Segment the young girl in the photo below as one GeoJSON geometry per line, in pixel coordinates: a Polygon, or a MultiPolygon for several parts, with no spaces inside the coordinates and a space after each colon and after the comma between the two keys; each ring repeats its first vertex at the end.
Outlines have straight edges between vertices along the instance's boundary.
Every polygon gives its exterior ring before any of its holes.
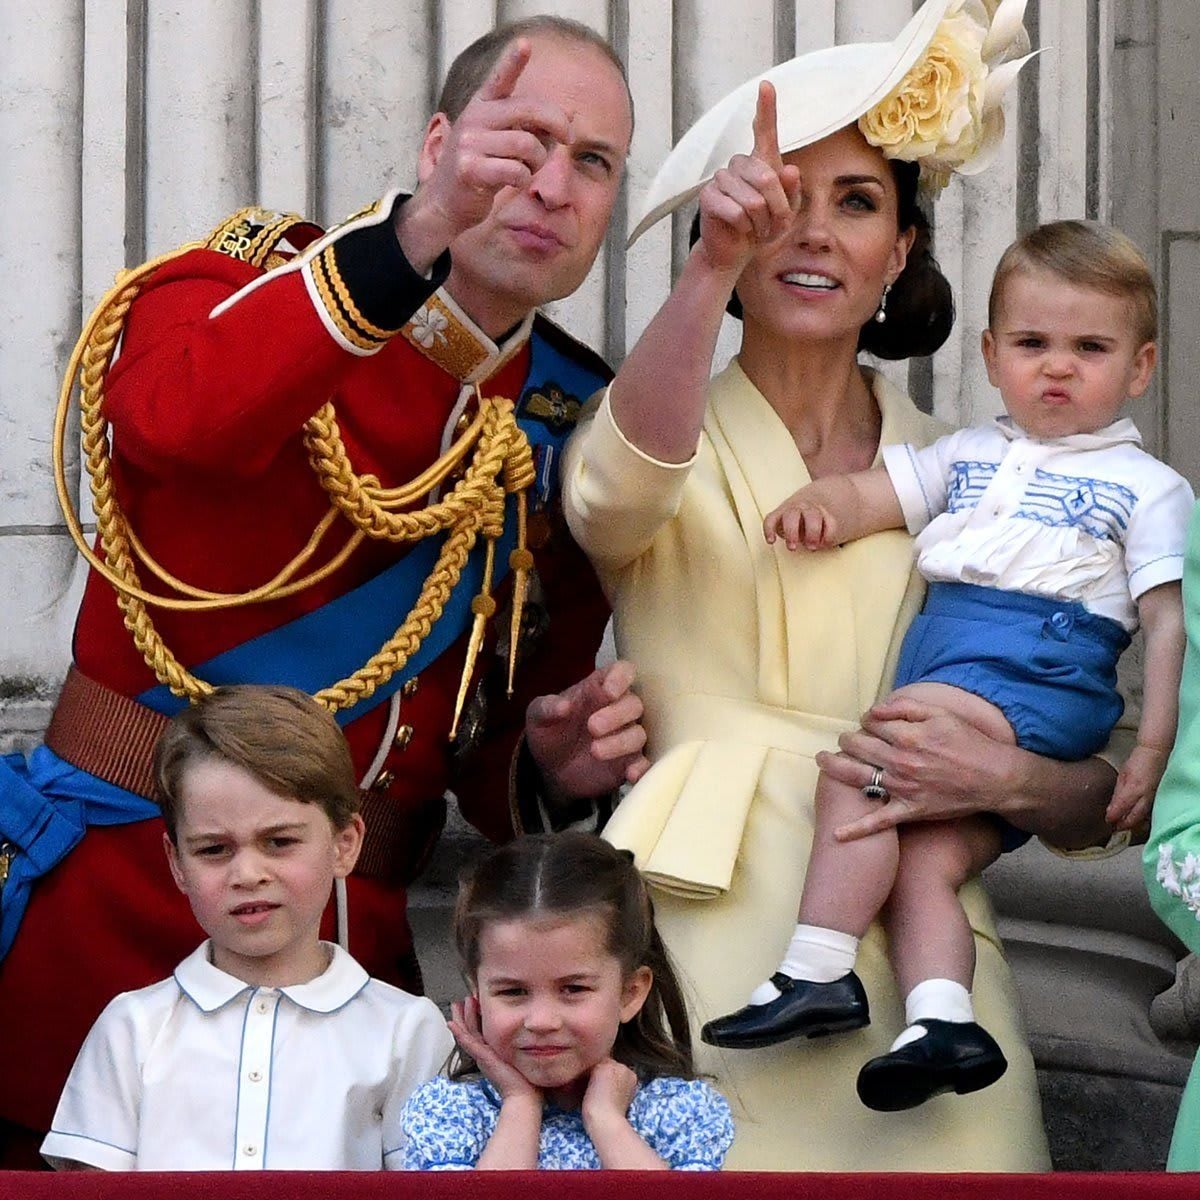
{"type": "Polygon", "coordinates": [[[656,929],[649,894],[629,855],[591,835],[568,833],[519,839],[489,854],[462,885],[455,913],[456,944],[472,995],[453,1006],[451,1029],[460,1045],[448,1078],[438,1077],[415,1091],[403,1113],[406,1169],[589,1169],[600,1168],[718,1170],[734,1137],[729,1105],[708,1084],[694,1077],[690,1037],[682,994],[656,929]]]}
{"type": "MultiPolygon", "coordinates": [[[[1008,416],[945,437],[927,448],[884,446],[882,468],[819,480],[801,489],[764,518],[766,540],[817,551],[905,524],[917,537],[918,568],[930,585],[926,603],[905,637],[895,679],[907,701],[955,710],[987,735],[1051,757],[1077,761],[1100,751],[1122,710],[1114,668],[1139,621],[1145,632],[1144,705],[1136,745],[1120,774],[1106,818],[1118,831],[1145,822],[1174,737],[1184,637],[1179,583],[1192,493],[1188,481],[1140,449],[1140,435],[1119,409],[1148,386],[1156,356],[1156,299],[1152,276],[1136,247],[1119,232],[1089,222],[1063,221],[1036,229],[1009,247],[997,268],[983,348],[990,381],[999,388],[1008,416]]],[[[882,909],[909,1025],[887,1053],[869,1060],[858,1076],[858,1095],[870,1109],[905,1110],[942,1091],[970,1092],[995,1082],[1007,1067],[1001,1048],[975,1021],[970,993],[975,942],[956,892],[965,882],[1029,836],[990,813],[895,828],[874,810],[890,797],[884,768],[867,766],[859,788],[821,774],[816,795],[817,828],[794,935],[778,972],[753,992],[747,1007],[705,1025],[703,1040],[735,1049],[859,1028],[869,1023],[867,998],[854,968],[859,940],[882,909]]]]}

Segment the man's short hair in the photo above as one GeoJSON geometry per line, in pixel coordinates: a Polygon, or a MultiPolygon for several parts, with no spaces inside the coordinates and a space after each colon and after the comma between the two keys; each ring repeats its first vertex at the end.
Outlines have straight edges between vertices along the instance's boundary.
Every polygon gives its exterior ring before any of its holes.
{"type": "Polygon", "coordinates": [[[996,269],[989,300],[989,325],[994,324],[1006,281],[1013,274],[1031,270],[1044,271],[1078,287],[1090,289],[1128,300],[1140,344],[1157,339],[1158,311],[1156,285],[1145,258],[1131,239],[1117,229],[1093,221],[1063,220],[1042,225],[1023,235],[1006,250],[996,269]]]}
{"type": "Polygon", "coordinates": [[[587,25],[569,18],[547,14],[539,14],[499,25],[473,42],[454,59],[449,68],[437,102],[437,111],[443,113],[452,121],[456,120],[485,81],[509,44],[516,38],[543,35],[553,36],[565,41],[581,43],[594,47],[611,62],[622,80],[629,100],[631,116],[633,112],[633,101],[624,64],[606,39],[587,25]]]}
{"type": "Polygon", "coordinates": [[[183,788],[188,770],[205,761],[227,762],[245,771],[268,790],[284,798],[319,805],[337,830],[345,828],[361,805],[348,743],[330,712],[300,690],[283,686],[240,685],[218,688],[176,715],[159,739],[154,752],[154,774],[169,838],[175,843],[183,788]]]}

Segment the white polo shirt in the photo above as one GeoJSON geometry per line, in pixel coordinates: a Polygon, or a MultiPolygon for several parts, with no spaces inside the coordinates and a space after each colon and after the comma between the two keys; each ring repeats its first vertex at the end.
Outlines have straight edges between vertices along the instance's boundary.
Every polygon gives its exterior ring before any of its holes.
{"type": "Polygon", "coordinates": [[[375,1170],[401,1167],[401,1111],[412,1090],[439,1072],[454,1042],[435,1004],[372,978],[350,955],[329,943],[330,967],[311,983],[281,988],[253,987],[211,965],[207,940],[166,981],[114,998],[93,1026],[73,1066],[41,1153],[56,1168],[73,1161],[108,1170],[375,1170]]]}
{"type": "Polygon", "coordinates": [[[1096,432],[1043,440],[1029,437],[1006,416],[953,433],[922,449],[909,445],[884,446],[882,455],[915,543],[918,570],[928,581],[961,582],[1077,602],[1133,631],[1138,625],[1136,598],[1159,584],[1180,580],[1194,493],[1185,478],[1141,449],[1141,437],[1132,421],[1123,418],[1096,432]]]}

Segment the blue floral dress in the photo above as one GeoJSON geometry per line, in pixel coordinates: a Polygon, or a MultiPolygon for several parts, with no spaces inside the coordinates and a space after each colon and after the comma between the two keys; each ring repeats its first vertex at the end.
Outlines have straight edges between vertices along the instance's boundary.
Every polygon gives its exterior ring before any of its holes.
{"type": "MultiPolygon", "coordinates": [[[[629,1124],[673,1170],[719,1171],[735,1134],[727,1100],[704,1081],[662,1077],[640,1085],[628,1109],[629,1124]]],[[[453,1081],[440,1075],[419,1087],[408,1100],[400,1121],[408,1140],[403,1152],[405,1170],[473,1170],[494,1132],[500,1110],[500,1096],[486,1080],[453,1081]]],[[[564,1110],[548,1104],[544,1110],[539,1143],[538,1165],[539,1169],[601,1169],[600,1158],[584,1128],[581,1110],[564,1110]]]]}

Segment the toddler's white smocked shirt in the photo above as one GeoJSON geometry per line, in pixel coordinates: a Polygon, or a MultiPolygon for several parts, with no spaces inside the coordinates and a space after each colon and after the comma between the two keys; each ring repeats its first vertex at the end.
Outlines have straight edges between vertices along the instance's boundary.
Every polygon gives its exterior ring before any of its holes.
{"type": "Polygon", "coordinates": [[[905,445],[883,446],[882,455],[911,533],[916,534],[917,567],[930,582],[961,582],[1077,602],[1133,631],[1138,625],[1136,598],[1153,587],[1181,578],[1187,527],[1194,501],[1188,480],[1141,449],[1141,438],[1131,419],[1121,419],[1094,433],[1043,440],[1029,437],[1006,416],[956,432],[924,448],[905,445]]]}

